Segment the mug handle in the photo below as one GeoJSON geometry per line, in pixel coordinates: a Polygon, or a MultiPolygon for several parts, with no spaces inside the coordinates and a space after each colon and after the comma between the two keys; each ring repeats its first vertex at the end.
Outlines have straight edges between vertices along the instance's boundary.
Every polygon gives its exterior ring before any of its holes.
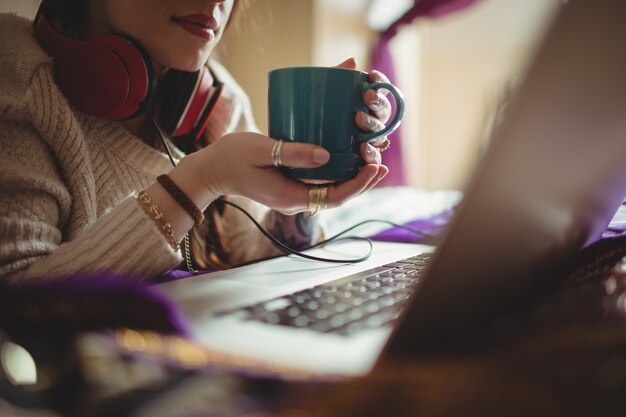
{"type": "Polygon", "coordinates": [[[389,83],[383,82],[377,82],[375,83],[364,83],[363,88],[363,94],[369,89],[387,89],[394,96],[396,105],[396,110],[394,115],[391,120],[384,129],[375,132],[359,133],[359,139],[363,142],[368,142],[390,134],[398,128],[404,116],[404,102],[403,95],[397,87],[389,83]]]}

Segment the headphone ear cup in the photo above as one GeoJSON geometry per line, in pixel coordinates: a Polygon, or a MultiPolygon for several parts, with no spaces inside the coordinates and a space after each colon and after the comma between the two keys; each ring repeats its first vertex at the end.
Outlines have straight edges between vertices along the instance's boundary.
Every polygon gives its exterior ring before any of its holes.
{"type": "MultiPolygon", "coordinates": [[[[144,110],[147,102],[149,102],[155,86],[155,82],[154,71],[149,57],[147,53],[139,43],[127,36],[119,34],[107,34],[95,37],[89,40],[89,42],[107,47],[116,54],[125,67],[128,84],[125,100],[114,110],[110,114],[107,118],[114,119],[124,119],[131,118],[144,110]]],[[[122,79],[120,86],[125,84],[122,79]]]]}
{"type": "Polygon", "coordinates": [[[150,61],[145,59],[143,50],[133,41],[121,35],[102,35],[87,41],[79,41],[66,37],[54,28],[41,13],[34,22],[37,39],[48,54],[54,57],[54,65],[55,79],[61,90],[73,106],[88,115],[110,119],[123,119],[131,117],[139,112],[151,93],[154,82],[154,78],[150,61]]]}

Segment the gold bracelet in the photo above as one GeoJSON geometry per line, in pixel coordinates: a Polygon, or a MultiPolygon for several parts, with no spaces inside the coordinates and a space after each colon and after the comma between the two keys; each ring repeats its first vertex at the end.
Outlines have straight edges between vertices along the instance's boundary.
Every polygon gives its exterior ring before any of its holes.
{"type": "Polygon", "coordinates": [[[157,181],[174,199],[194,220],[196,226],[202,223],[204,219],[203,213],[195,204],[178,186],[167,174],[157,176],[157,181]]]}
{"type": "Polygon", "coordinates": [[[186,265],[188,271],[193,273],[198,272],[193,266],[193,264],[191,258],[190,237],[190,233],[192,232],[188,232],[185,236],[183,240],[184,244],[184,257],[186,265]]]}
{"type": "Polygon", "coordinates": [[[147,207],[148,207],[153,218],[161,227],[162,231],[168,239],[170,244],[175,251],[179,251],[180,247],[178,242],[175,237],[172,227],[170,223],[164,219],[163,214],[160,210],[157,205],[155,205],[149,196],[145,191],[141,191],[138,196],[138,199],[147,207]]]}

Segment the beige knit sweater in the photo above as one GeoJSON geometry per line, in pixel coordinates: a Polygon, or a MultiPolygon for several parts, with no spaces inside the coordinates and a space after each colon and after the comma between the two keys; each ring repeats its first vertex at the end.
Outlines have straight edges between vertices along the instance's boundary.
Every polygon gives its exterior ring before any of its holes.
{"type": "MultiPolygon", "coordinates": [[[[37,278],[53,278],[102,271],[116,272],[144,279],[160,276],[180,263],[180,254],[173,251],[162,233],[136,200],[135,195],[154,181],[156,176],[173,168],[166,155],[148,146],[117,123],[86,116],[71,108],[54,82],[52,61],[40,47],[34,38],[31,22],[12,15],[0,15],[0,277],[14,282],[37,278]]],[[[247,98],[228,73],[216,63],[212,67],[225,84],[222,97],[213,113],[208,131],[209,139],[216,139],[231,131],[256,130],[247,98]]],[[[237,252],[232,259],[245,260],[260,256],[270,250],[260,234],[236,210],[224,219],[225,228],[232,237],[232,246],[237,252]]],[[[262,217],[268,210],[255,204],[253,214],[262,217]]]]}

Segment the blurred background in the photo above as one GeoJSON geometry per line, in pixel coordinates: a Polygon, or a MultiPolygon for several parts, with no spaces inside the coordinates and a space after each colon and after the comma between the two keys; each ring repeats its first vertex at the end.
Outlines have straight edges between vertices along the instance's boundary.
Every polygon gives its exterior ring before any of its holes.
{"type": "MultiPolygon", "coordinates": [[[[437,18],[419,18],[401,28],[389,43],[396,70],[396,83],[406,96],[406,113],[400,134],[402,154],[393,163],[392,170],[402,170],[402,183],[427,190],[462,189],[488,138],[497,105],[508,89],[521,76],[535,46],[561,2],[557,0],[477,0],[473,5],[437,18]]],[[[267,72],[278,67],[311,65],[320,66],[333,66],[350,57],[356,57],[361,69],[370,69],[372,49],[382,31],[411,7],[413,0],[248,0],[248,7],[235,27],[231,27],[225,36],[218,52],[219,59],[233,74],[250,96],[257,123],[262,132],[267,132],[266,100],[267,72]]],[[[0,0],[0,12],[14,12],[33,19],[40,2],[36,0],[0,0]]]]}

